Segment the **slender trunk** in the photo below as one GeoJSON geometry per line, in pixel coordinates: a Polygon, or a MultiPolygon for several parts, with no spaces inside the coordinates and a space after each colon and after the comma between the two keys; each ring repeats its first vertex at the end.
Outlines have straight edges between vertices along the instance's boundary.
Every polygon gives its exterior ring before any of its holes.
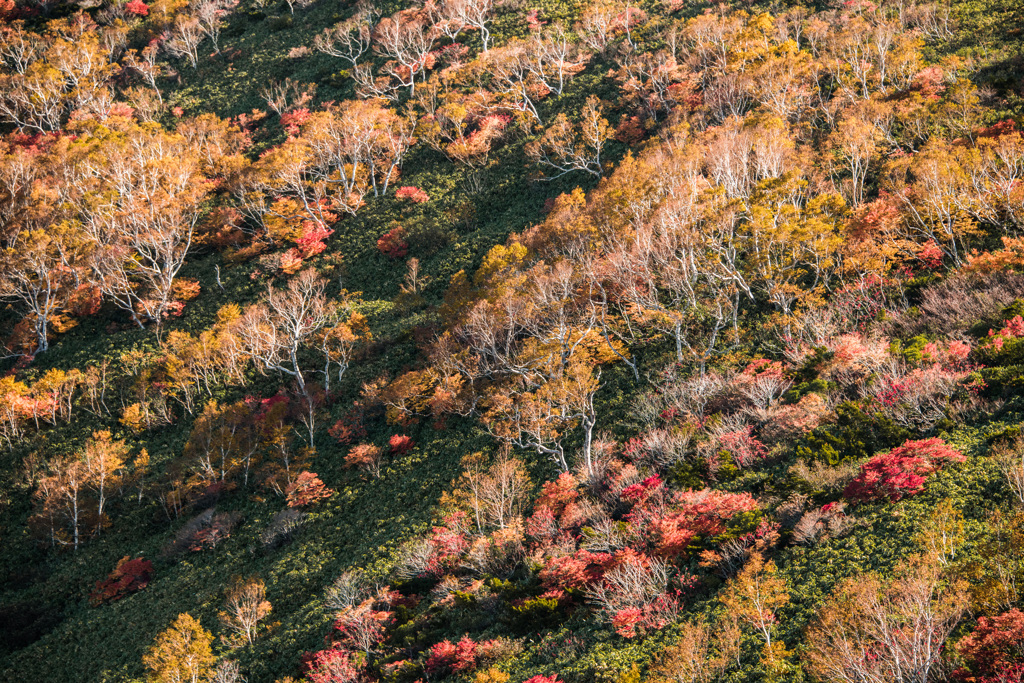
{"type": "Polygon", "coordinates": [[[38,345],[37,349],[33,355],[34,355],[48,351],[48,316],[42,315],[38,317],[37,331],[38,339],[38,345]]]}
{"type": "Polygon", "coordinates": [[[294,370],[293,373],[299,386],[299,389],[303,396],[308,398],[308,393],[297,358],[297,348],[293,346],[289,351],[291,363],[294,370]]]}
{"type": "Polygon", "coordinates": [[[79,521],[78,498],[78,493],[76,488],[72,496],[72,512],[73,538],[74,550],[77,550],[79,546],[79,521]]]}
{"type": "Polygon", "coordinates": [[[330,365],[331,367],[330,357],[328,356],[325,364],[323,373],[324,377],[324,389],[325,395],[329,395],[330,391],[330,365]]]}
{"type": "Polygon", "coordinates": [[[105,473],[101,473],[99,482],[98,495],[97,522],[97,533],[102,532],[103,520],[103,512],[105,501],[105,473]]]}
{"type": "Polygon", "coordinates": [[[307,396],[306,400],[308,411],[308,419],[307,424],[310,448],[314,448],[315,417],[315,407],[312,400],[307,396]]]}
{"type": "Polygon", "coordinates": [[[568,472],[569,470],[568,464],[565,458],[564,449],[559,445],[555,452],[557,456],[558,462],[563,472],[568,472]]]}
{"type": "Polygon", "coordinates": [[[133,307],[131,311],[131,317],[132,319],[140,329],[145,329],[145,325],[140,319],[135,312],[133,307]]]}
{"type": "Polygon", "coordinates": [[[682,324],[680,320],[677,319],[675,326],[675,337],[676,343],[677,361],[681,363],[683,362],[682,324]]]}
{"type": "Polygon", "coordinates": [[[588,474],[593,474],[592,461],[592,438],[594,425],[594,421],[588,417],[583,419],[584,437],[584,445],[583,447],[585,462],[588,474]]]}

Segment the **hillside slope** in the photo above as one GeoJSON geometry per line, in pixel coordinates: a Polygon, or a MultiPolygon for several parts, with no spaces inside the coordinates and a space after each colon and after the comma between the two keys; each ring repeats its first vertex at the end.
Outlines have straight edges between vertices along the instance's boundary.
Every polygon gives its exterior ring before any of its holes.
{"type": "Polygon", "coordinates": [[[0,3],[0,216],[5,374],[0,390],[0,680],[156,681],[281,682],[468,680],[484,683],[615,681],[1020,680],[1024,667],[1018,580],[1023,578],[1024,436],[1020,435],[1024,292],[1021,8],[1009,0],[943,3],[738,4],[455,0],[424,5],[200,0],[0,3]],[[171,641],[192,636],[191,661],[171,641]]]}

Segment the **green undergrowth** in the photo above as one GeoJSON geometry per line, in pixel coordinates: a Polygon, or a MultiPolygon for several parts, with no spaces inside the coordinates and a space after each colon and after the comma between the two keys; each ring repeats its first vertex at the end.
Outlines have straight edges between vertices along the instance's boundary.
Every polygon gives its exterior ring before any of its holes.
{"type": "MultiPolygon", "coordinates": [[[[415,448],[387,462],[379,479],[342,467],[345,449],[320,429],[312,468],[337,494],[314,509],[291,542],[266,549],[259,537],[284,504],[278,495],[256,488],[229,492],[216,503],[217,511],[239,513],[242,522],[218,548],[167,559],[162,551],[194,511],[172,521],[150,496],[139,505],[130,494],[111,504],[114,524],[76,553],[50,551],[30,535],[31,496],[22,465],[33,452],[74,452],[95,431],[112,423],[79,409],[73,424],[40,430],[0,454],[0,680],[18,683],[44,675],[54,680],[91,682],[142,680],[142,656],[175,615],[187,611],[215,632],[226,585],[236,576],[260,576],[273,606],[270,631],[236,654],[250,683],[265,683],[300,674],[301,653],[321,648],[332,619],[322,603],[325,589],[345,569],[361,567],[371,579],[384,583],[403,543],[428,531],[438,519],[438,501],[460,472],[463,455],[496,451],[496,444],[474,420],[449,419],[442,429],[427,420],[401,430],[373,417],[366,440],[383,446],[395,432],[411,435],[415,448]],[[90,607],[89,592],[126,555],[154,560],[155,577],[146,589],[107,606],[90,607]]],[[[589,191],[595,182],[571,177],[548,183],[534,177],[520,136],[494,152],[491,164],[483,170],[461,170],[421,144],[408,155],[399,185],[416,185],[432,198],[425,204],[404,203],[388,197],[370,200],[357,216],[342,218],[317,265],[336,260],[331,287],[361,293],[375,341],[347,374],[322,426],[337,420],[357,398],[362,384],[385,375],[393,377],[422,363],[421,342],[439,329],[437,308],[454,273],[472,273],[490,248],[542,220],[547,201],[579,185],[589,191]],[[395,302],[407,267],[377,252],[376,239],[400,224],[425,275],[424,302],[411,308],[395,302]]],[[[792,598],[779,614],[783,640],[797,648],[809,620],[836,583],[861,571],[889,572],[916,548],[915,530],[938,504],[948,500],[964,514],[968,528],[980,529],[991,510],[1010,505],[996,466],[986,457],[993,438],[1017,426],[1020,406],[1011,402],[993,419],[951,426],[937,434],[971,458],[934,476],[923,494],[896,503],[859,506],[851,533],[810,547],[786,546],[775,558],[792,598]]],[[[273,78],[317,83],[317,103],[353,97],[352,83],[332,57],[300,51],[318,32],[352,13],[350,5],[322,0],[291,15],[285,4],[245,5],[230,18],[221,55],[207,57],[165,88],[170,102],[192,113],[208,110],[227,117],[266,108],[258,90],[273,78]]],[[[586,609],[542,616],[536,630],[522,629],[523,651],[502,665],[515,683],[537,674],[558,674],[564,682],[616,681],[634,665],[643,668],[679,635],[676,625],[635,641],[622,639],[586,609]]],[[[1000,92],[988,115],[994,120],[1024,113],[1020,92],[1022,8],[1011,1],[957,2],[960,33],[933,56],[952,55],[982,63],[976,79],[1000,92]]],[[[222,305],[254,303],[267,285],[256,261],[232,265],[218,254],[200,249],[181,274],[201,281],[202,293],[169,328],[197,333],[210,327],[222,305]]],[[[81,368],[105,359],[116,365],[128,350],[157,348],[154,332],[130,328],[116,311],[105,311],[80,323],[29,368],[25,377],[41,376],[49,368],[81,368]]],[[[764,469],[722,484],[722,488],[782,499],[794,490],[787,471],[800,454],[859,460],[890,444],[880,433],[867,434],[852,427],[816,432],[764,469]]],[[[642,389],[620,364],[605,371],[598,407],[603,432],[619,442],[637,434],[631,403],[642,389]]],[[[186,414],[169,427],[137,435],[115,425],[116,436],[149,451],[155,473],[181,454],[192,420],[186,414]]],[[[605,63],[573,79],[564,95],[543,102],[542,117],[576,109],[589,93],[615,99],[605,63]]],[[[472,624],[475,635],[498,636],[507,627],[469,609],[447,618],[430,637],[458,639],[472,624]]],[[[218,400],[273,396],[281,385],[280,378],[253,374],[247,387],[214,391],[218,400]]],[[[644,375],[672,360],[668,344],[656,340],[633,350],[644,375]]],[[[686,615],[712,614],[721,609],[712,586],[687,598],[686,615]]],[[[581,5],[565,0],[530,3],[549,19],[577,16],[581,5]]],[[[989,386],[1020,391],[1020,367],[990,369],[989,386]]],[[[494,38],[501,42],[524,30],[511,8],[495,22],[494,38]]],[[[535,486],[556,476],[554,464],[526,453],[535,486]]],[[[259,134],[257,150],[281,141],[285,133],[271,120],[259,134]]],[[[751,359],[766,352],[756,331],[745,348],[731,350],[737,359],[751,359]]],[[[616,162],[628,152],[622,143],[610,144],[610,159],[616,162]]],[[[748,311],[752,329],[764,311],[748,311]]],[[[690,16],[706,8],[697,3],[683,11],[690,16]]],[[[398,2],[379,6],[386,14],[399,8],[398,2]]],[[[614,126],[619,113],[606,111],[614,126]]]]}

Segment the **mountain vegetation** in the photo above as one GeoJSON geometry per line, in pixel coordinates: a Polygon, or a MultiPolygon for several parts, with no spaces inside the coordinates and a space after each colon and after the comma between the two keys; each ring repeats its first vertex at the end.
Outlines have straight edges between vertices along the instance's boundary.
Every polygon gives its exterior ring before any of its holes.
{"type": "Polygon", "coordinates": [[[697,0],[0,0],[0,680],[131,681],[162,683],[756,683],[1019,683],[1024,680],[1024,60],[1024,8],[1011,0],[754,0],[715,4],[697,0]]]}

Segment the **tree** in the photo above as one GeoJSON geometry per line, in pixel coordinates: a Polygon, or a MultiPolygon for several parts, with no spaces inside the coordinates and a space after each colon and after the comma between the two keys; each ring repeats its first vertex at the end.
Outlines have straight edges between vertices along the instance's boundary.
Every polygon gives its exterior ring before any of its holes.
{"type": "MultiPolygon", "coordinates": [[[[652,53],[637,53],[633,51],[625,51],[618,59],[621,68],[618,73],[623,89],[643,106],[644,111],[656,120],[660,116],[668,116],[678,107],[691,92],[693,76],[672,51],[666,50],[659,50],[652,53]]],[[[708,89],[706,97],[710,104],[714,104],[716,99],[722,99],[722,87],[712,88],[708,89]]],[[[730,107],[730,113],[739,113],[740,106],[730,107]]]]}
{"type": "Polygon", "coordinates": [[[164,354],[162,368],[168,383],[174,387],[174,396],[190,414],[194,413],[196,396],[204,389],[208,397],[213,397],[213,388],[220,382],[244,383],[245,379],[237,357],[237,351],[231,347],[229,336],[226,330],[229,322],[241,315],[236,305],[230,305],[218,312],[218,320],[213,328],[201,332],[195,337],[181,330],[172,330],[163,341],[161,348],[164,354]]]}
{"type": "Polygon", "coordinates": [[[784,669],[787,653],[784,643],[772,639],[778,610],[789,602],[789,596],[785,581],[777,575],[777,568],[772,560],[765,562],[761,552],[752,552],[743,568],[734,580],[722,600],[730,616],[751,626],[763,643],[762,662],[773,675],[784,669]]]}
{"type": "Polygon", "coordinates": [[[357,569],[344,572],[334,581],[329,589],[324,603],[326,607],[336,614],[360,603],[367,597],[369,590],[361,571],[357,569]]]}
{"type": "Polygon", "coordinates": [[[313,505],[322,500],[330,497],[335,492],[326,486],[315,472],[302,472],[286,487],[285,491],[288,507],[301,507],[313,505]]]}
{"type": "Polygon", "coordinates": [[[526,61],[526,67],[536,79],[538,84],[555,95],[561,95],[569,79],[583,70],[590,55],[576,43],[562,26],[558,26],[535,34],[524,46],[523,56],[526,61]]]}
{"type": "Polygon", "coordinates": [[[905,89],[921,69],[921,38],[916,32],[903,30],[897,21],[887,19],[882,12],[867,14],[844,14],[833,30],[828,32],[822,62],[839,87],[841,97],[852,102],[858,99],[869,99],[874,91],[885,94],[892,90],[905,89]]]}
{"type": "Polygon", "coordinates": [[[104,509],[108,491],[119,484],[123,470],[126,464],[125,460],[128,452],[128,446],[122,441],[113,439],[110,431],[102,430],[93,433],[92,438],[86,445],[82,454],[82,460],[86,468],[90,482],[97,492],[97,533],[105,526],[104,509]]]}
{"type": "Polygon", "coordinates": [[[157,78],[168,75],[168,68],[158,60],[160,46],[152,42],[140,51],[128,50],[123,60],[124,66],[139,75],[157,97],[159,104],[163,104],[162,94],[157,84],[157,78]]]}
{"type": "MultiPolygon", "coordinates": [[[[729,493],[713,489],[678,491],[670,500],[672,504],[667,510],[651,504],[657,501],[657,496],[635,505],[631,515],[632,524],[636,527],[634,533],[644,534],[644,527],[650,525],[648,530],[655,555],[671,558],[689,554],[694,540],[700,538],[711,538],[725,532],[727,521],[743,513],[750,513],[758,508],[758,501],[748,493],[729,493]]],[[[626,496],[630,489],[625,489],[621,495],[626,496]]]]}
{"type": "Polygon", "coordinates": [[[202,211],[201,206],[211,189],[204,176],[199,150],[182,135],[169,134],[157,128],[139,126],[129,121],[118,121],[107,124],[119,128],[119,134],[103,139],[106,130],[94,121],[85,121],[80,136],[73,144],[84,152],[98,146],[98,158],[92,162],[100,171],[83,176],[80,219],[90,244],[89,266],[92,280],[113,303],[130,314],[140,329],[148,318],[156,323],[159,332],[166,316],[181,312],[180,302],[173,302],[175,280],[188,255],[202,211]]]}
{"type": "Polygon", "coordinates": [[[917,543],[937,562],[944,567],[948,567],[956,560],[959,553],[966,541],[965,522],[962,512],[954,507],[952,502],[947,499],[939,504],[924,522],[917,543]]]}
{"type": "MultiPolygon", "coordinates": [[[[308,111],[304,108],[311,102],[316,90],[316,84],[305,84],[287,77],[282,81],[273,80],[260,89],[260,94],[265,100],[269,108],[281,117],[282,123],[290,133],[294,131],[289,126],[289,111],[292,117],[301,116],[308,116],[308,111]]],[[[298,123],[292,125],[302,125],[298,123]]]]}
{"type": "Polygon", "coordinates": [[[54,227],[46,230],[20,232],[4,251],[1,286],[3,295],[16,301],[24,307],[33,327],[36,338],[35,354],[48,351],[52,319],[67,301],[77,284],[75,275],[69,265],[73,258],[68,240],[73,237],[68,230],[54,227]]]}
{"type": "MultiPolygon", "coordinates": [[[[428,59],[437,38],[435,29],[426,13],[416,9],[401,11],[382,19],[373,30],[374,52],[388,60],[384,67],[384,71],[391,80],[397,83],[397,87],[408,87],[410,96],[414,94],[416,77],[428,69],[428,59]]],[[[357,80],[361,80],[364,87],[376,88],[369,72],[361,76],[357,71],[357,80]]]]}
{"type": "Polygon", "coordinates": [[[598,607],[620,635],[631,639],[643,630],[662,628],[678,613],[679,606],[675,597],[667,593],[670,567],[666,562],[657,558],[649,558],[627,549],[617,553],[613,568],[606,572],[597,583],[587,588],[586,594],[589,601],[598,607]]]}
{"type": "Polygon", "coordinates": [[[1024,673],[1024,614],[1015,608],[995,617],[979,617],[974,631],[958,642],[955,648],[966,664],[953,672],[954,680],[970,683],[996,683],[1018,681],[1024,673]]]}
{"type": "Polygon", "coordinates": [[[997,195],[988,189],[977,195],[970,189],[972,182],[970,169],[983,166],[983,162],[977,156],[977,149],[958,148],[943,140],[932,138],[919,153],[890,164],[888,186],[904,211],[907,236],[919,242],[932,241],[955,266],[961,265],[968,252],[967,240],[981,232],[971,208],[979,206],[970,197],[997,195]]]}
{"type": "Polygon", "coordinates": [[[1010,488],[1016,499],[1017,504],[1024,504],[1024,439],[1019,438],[1010,444],[1003,444],[993,449],[993,455],[1010,488]]]}
{"type": "Polygon", "coordinates": [[[445,71],[430,78],[416,97],[425,114],[417,121],[416,136],[432,148],[443,153],[452,161],[472,167],[485,166],[494,143],[501,138],[511,120],[511,115],[491,113],[495,95],[481,88],[467,94],[454,87],[453,78],[445,71]]]}
{"type": "Polygon", "coordinates": [[[68,219],[71,212],[65,199],[69,194],[65,173],[76,174],[67,166],[73,166],[57,138],[41,137],[39,143],[30,147],[0,144],[0,224],[2,262],[0,266],[0,296],[15,305],[23,313],[22,327],[33,332],[34,340],[27,339],[20,345],[35,354],[46,351],[56,321],[69,321],[64,309],[74,297],[82,282],[87,241],[78,225],[68,219]]]}
{"type": "Polygon", "coordinates": [[[265,599],[265,584],[261,579],[251,578],[236,583],[228,592],[224,610],[218,614],[221,624],[231,634],[224,639],[235,647],[253,643],[261,622],[270,614],[272,608],[270,602],[265,599]]]}
{"type": "Polygon", "coordinates": [[[346,651],[334,648],[315,652],[307,666],[306,679],[312,683],[353,683],[359,679],[360,671],[352,660],[352,655],[346,651]]]}
{"type": "Polygon", "coordinates": [[[351,449],[344,459],[345,467],[356,467],[363,469],[371,474],[376,478],[380,477],[381,465],[385,451],[379,446],[372,444],[358,444],[351,449]]]}
{"type": "MultiPolygon", "coordinates": [[[[750,82],[750,93],[762,104],[783,120],[799,120],[802,114],[809,103],[814,85],[812,75],[812,60],[811,55],[796,48],[796,41],[788,40],[779,45],[762,63],[757,66],[750,82]]],[[[799,32],[801,28],[795,26],[795,31],[799,32]]],[[[796,21],[792,16],[785,19],[796,21]]]]}
{"type": "Polygon", "coordinates": [[[386,629],[393,624],[394,616],[390,610],[390,591],[385,587],[378,591],[376,595],[365,599],[358,603],[343,607],[338,613],[334,626],[338,636],[347,648],[369,655],[378,651],[379,646],[384,639],[386,629]]]}
{"type": "Polygon", "coordinates": [[[498,97],[499,106],[517,116],[522,115],[540,124],[541,119],[536,107],[536,102],[545,96],[549,89],[538,80],[535,67],[531,61],[530,49],[527,43],[519,41],[492,50],[482,57],[482,63],[491,76],[491,89],[498,97]]]}
{"type": "Polygon", "coordinates": [[[44,229],[53,223],[54,201],[47,201],[49,193],[40,191],[50,189],[45,181],[49,175],[51,156],[39,153],[45,151],[45,146],[32,149],[5,143],[0,149],[0,199],[0,229],[5,240],[16,240],[20,233],[44,229]]]}
{"type": "Polygon", "coordinates": [[[682,624],[678,643],[664,651],[656,665],[652,669],[652,680],[658,683],[712,683],[720,679],[721,675],[739,655],[739,633],[727,623],[711,625],[701,619],[695,622],[686,622],[682,624]]]}
{"type": "Polygon", "coordinates": [[[548,128],[540,139],[528,145],[527,152],[537,163],[551,168],[559,173],[553,177],[557,178],[573,171],[583,171],[600,178],[603,172],[601,153],[604,143],[612,138],[612,132],[608,123],[603,117],[600,102],[596,96],[591,95],[587,98],[585,106],[580,114],[581,120],[578,128],[572,125],[564,113],[560,113],[553,124],[548,128]]]}
{"type": "Polygon", "coordinates": [[[58,417],[67,422],[71,420],[79,388],[85,383],[85,374],[75,368],[67,372],[54,368],[47,372],[32,385],[32,392],[37,398],[34,403],[45,414],[49,414],[48,419],[55,423],[58,417]]]}
{"type": "Polygon", "coordinates": [[[751,195],[748,207],[750,221],[745,225],[749,267],[748,279],[762,291],[785,319],[790,316],[798,303],[811,301],[823,291],[836,264],[835,252],[840,240],[838,236],[839,226],[846,207],[841,197],[833,194],[820,194],[801,204],[795,201],[807,182],[787,173],[780,177],[760,181],[751,195]]]}
{"type": "Polygon", "coordinates": [[[112,100],[108,82],[117,68],[111,61],[111,48],[101,39],[102,31],[85,12],[79,12],[69,17],[49,21],[42,36],[27,32],[20,20],[0,33],[0,58],[6,67],[0,78],[0,117],[22,130],[28,129],[46,133],[59,130],[71,112],[77,110],[105,111],[112,100]]]}
{"type": "Polygon", "coordinates": [[[861,473],[844,489],[844,496],[852,500],[877,500],[885,498],[893,501],[922,492],[927,476],[947,464],[966,461],[966,457],[945,444],[940,438],[933,438],[915,441],[908,440],[904,444],[885,453],[874,456],[861,467],[861,473]]]}
{"type": "Polygon", "coordinates": [[[34,496],[40,505],[36,517],[45,519],[49,526],[51,545],[70,545],[76,552],[82,540],[83,522],[87,512],[86,491],[92,482],[88,466],[76,455],[65,455],[57,457],[50,461],[47,474],[39,480],[34,496]]]}
{"type": "Polygon", "coordinates": [[[190,437],[183,451],[201,478],[209,482],[224,482],[241,467],[243,471],[243,484],[247,485],[252,462],[261,445],[254,427],[252,409],[243,401],[223,406],[214,400],[207,403],[199,417],[195,420],[190,437]]]}
{"type": "Polygon", "coordinates": [[[217,665],[210,680],[213,683],[246,683],[246,679],[242,676],[238,662],[226,659],[221,659],[217,665]]]}
{"type": "Polygon", "coordinates": [[[239,319],[232,323],[230,330],[241,353],[253,361],[261,372],[272,370],[288,375],[296,381],[299,391],[305,400],[309,418],[310,444],[313,440],[313,425],[312,416],[316,406],[304,376],[299,358],[300,350],[314,339],[315,335],[332,322],[336,308],[334,303],[328,300],[325,293],[326,281],[312,269],[306,269],[291,279],[285,289],[277,289],[270,285],[262,301],[249,307],[239,319]]]}
{"type": "Polygon", "coordinates": [[[43,48],[42,40],[38,34],[25,30],[23,22],[12,22],[0,31],[0,54],[5,64],[13,73],[24,74],[33,60],[43,48]]]}
{"type": "Polygon", "coordinates": [[[493,0],[442,0],[438,13],[439,24],[445,27],[447,35],[455,40],[461,32],[468,29],[480,31],[482,47],[484,54],[488,51],[490,43],[490,34],[489,25],[493,18],[493,12],[497,3],[493,0]]]}
{"type": "Polygon", "coordinates": [[[143,663],[149,671],[152,679],[158,683],[207,683],[211,678],[216,660],[211,649],[213,637],[200,623],[187,613],[182,613],[173,621],[169,627],[157,636],[152,647],[143,658],[143,663]]]}
{"type": "Polygon", "coordinates": [[[472,672],[479,666],[482,654],[481,649],[489,644],[487,641],[479,643],[464,635],[458,642],[454,643],[448,640],[444,640],[432,646],[430,650],[430,654],[424,666],[426,672],[433,675],[455,674],[472,672]]]}
{"type": "Polygon", "coordinates": [[[338,320],[335,324],[322,329],[317,336],[318,345],[324,359],[322,374],[324,378],[324,392],[329,394],[331,389],[332,374],[339,383],[349,368],[356,351],[371,341],[372,337],[365,317],[354,310],[354,302],[347,297],[347,293],[343,292],[338,305],[339,309],[336,316],[338,320]]]}
{"type": "MultiPolygon", "coordinates": [[[[287,394],[279,393],[274,396],[260,401],[254,417],[258,440],[265,455],[262,471],[263,485],[285,497],[287,488],[295,481],[297,475],[309,467],[309,460],[314,451],[311,447],[295,448],[293,443],[292,406],[287,394]]],[[[299,407],[309,410],[308,404],[299,407]]],[[[307,419],[306,426],[311,428],[311,424],[307,419]]],[[[314,402],[313,411],[317,407],[314,402]]]]}
{"type": "Polygon", "coordinates": [[[991,137],[978,137],[973,155],[963,149],[959,152],[968,163],[963,164],[970,183],[970,188],[963,202],[964,207],[979,221],[1001,226],[1004,230],[1011,231],[1024,225],[1024,204],[1020,192],[1020,182],[1022,178],[1024,155],[1024,136],[1020,133],[1008,133],[991,137]]]}
{"type": "Polygon", "coordinates": [[[219,41],[225,15],[233,5],[231,0],[194,0],[191,8],[198,23],[199,30],[210,39],[213,45],[215,54],[220,54],[219,41]]]}
{"type": "Polygon", "coordinates": [[[90,602],[95,606],[108,602],[114,602],[130,594],[141,590],[147,586],[152,577],[154,570],[153,564],[149,561],[142,558],[131,559],[128,555],[119,561],[106,580],[96,582],[94,591],[90,595],[90,602]]]}
{"type": "Polygon", "coordinates": [[[614,40],[620,36],[624,31],[628,31],[642,14],[637,8],[632,7],[628,4],[614,0],[597,0],[588,5],[583,12],[579,24],[575,27],[582,39],[590,48],[597,52],[604,52],[614,40]]]}
{"type": "Polygon", "coordinates": [[[31,402],[28,397],[30,390],[26,384],[15,380],[13,376],[8,376],[0,379],[0,433],[13,451],[13,439],[21,436],[24,423],[32,416],[29,409],[31,402]]]}
{"type": "Polygon", "coordinates": [[[397,175],[406,153],[415,140],[412,136],[415,122],[384,107],[377,101],[358,101],[349,101],[312,115],[302,129],[302,136],[291,147],[284,145],[261,160],[261,168],[272,177],[271,186],[279,193],[299,201],[305,216],[325,224],[322,207],[330,198],[330,206],[353,215],[371,191],[376,197],[386,193],[392,181],[397,175]]]}
{"type": "Polygon", "coordinates": [[[627,238],[613,241],[614,246],[606,261],[605,278],[616,291],[627,316],[635,318],[640,323],[673,336],[678,361],[694,360],[702,372],[733,312],[732,298],[741,293],[728,269],[714,251],[716,235],[699,221],[699,209],[689,197],[683,195],[661,207],[655,220],[641,226],[627,238]]]}
{"type": "Polygon", "coordinates": [[[369,5],[361,5],[353,16],[321,32],[314,40],[313,48],[328,55],[340,58],[348,62],[351,69],[356,67],[359,60],[371,47],[373,26],[376,16],[376,8],[369,5]]]}
{"type": "Polygon", "coordinates": [[[540,454],[549,456],[566,472],[569,467],[563,441],[568,431],[578,426],[583,430],[583,460],[588,471],[592,471],[592,456],[593,434],[597,421],[594,398],[600,386],[600,368],[594,369],[582,358],[573,358],[564,372],[532,389],[520,378],[515,378],[512,384],[503,387],[490,396],[484,418],[484,423],[492,434],[518,447],[535,450],[540,454]]]}
{"type": "Polygon", "coordinates": [[[849,175],[849,188],[845,194],[854,208],[858,207],[864,200],[864,188],[870,164],[876,153],[876,140],[878,135],[872,122],[854,112],[841,121],[831,137],[836,156],[842,161],[841,166],[849,175]]]}
{"type": "Polygon", "coordinates": [[[890,583],[873,574],[855,576],[841,583],[823,607],[807,633],[807,667],[812,674],[824,680],[854,683],[928,683],[941,664],[944,643],[967,611],[968,599],[963,585],[943,577],[940,564],[931,556],[912,557],[890,583]]]}
{"type": "MultiPolygon", "coordinates": [[[[550,457],[564,470],[568,470],[564,441],[567,431],[582,427],[582,458],[589,472],[592,467],[593,432],[598,422],[594,399],[600,387],[601,365],[616,358],[615,350],[596,332],[597,318],[587,294],[582,272],[571,259],[555,259],[551,265],[542,261],[530,266],[522,262],[527,253],[524,245],[515,242],[508,247],[496,247],[488,254],[476,276],[481,292],[489,292],[461,315],[461,321],[447,341],[443,337],[436,350],[442,376],[459,377],[468,385],[483,384],[486,390],[480,393],[484,424],[493,435],[509,443],[550,457]],[[460,352],[452,348],[456,342],[463,347],[460,352]]],[[[470,410],[478,408],[475,400],[470,410]]]]}
{"type": "Polygon", "coordinates": [[[173,27],[169,35],[163,42],[163,47],[172,57],[181,58],[186,58],[194,70],[198,64],[198,46],[202,42],[205,32],[198,18],[184,14],[179,14],[175,19],[173,27]]]}
{"type": "Polygon", "coordinates": [[[457,483],[452,497],[468,506],[474,517],[478,532],[483,532],[486,527],[494,526],[503,529],[520,515],[530,486],[530,480],[522,462],[511,456],[503,449],[491,465],[485,469],[481,453],[465,457],[464,462],[467,466],[457,483]]]}

